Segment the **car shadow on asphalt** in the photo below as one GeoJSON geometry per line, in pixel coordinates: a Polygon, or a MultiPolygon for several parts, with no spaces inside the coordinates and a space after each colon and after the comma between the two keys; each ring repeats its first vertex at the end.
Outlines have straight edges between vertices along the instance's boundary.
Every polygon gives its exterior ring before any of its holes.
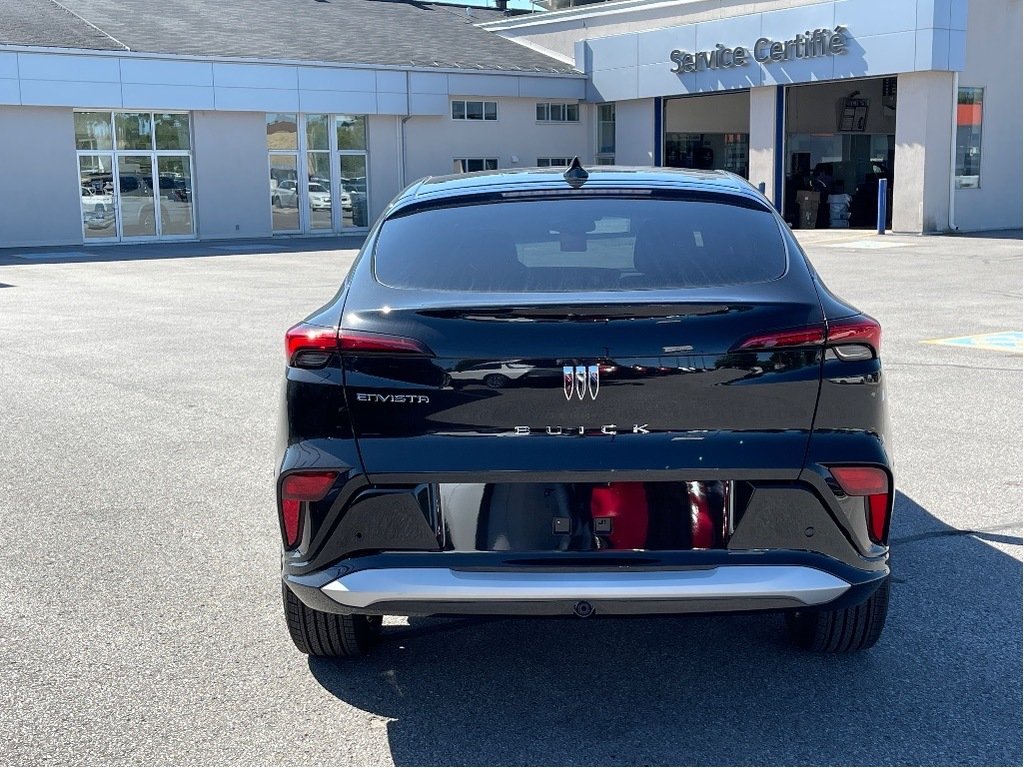
{"type": "Polygon", "coordinates": [[[789,646],[780,615],[732,615],[709,617],[518,619],[495,618],[411,619],[408,626],[386,627],[382,645],[367,659],[356,661],[309,660],[311,672],[326,690],[351,705],[387,718],[390,750],[396,765],[532,765],[961,764],[1022,764],[1021,676],[1022,563],[979,538],[1020,547],[1019,520],[992,532],[958,532],[940,522],[907,496],[898,494],[893,535],[893,589],[888,625],[877,647],[859,654],[836,656],[809,654],[789,646]]]}

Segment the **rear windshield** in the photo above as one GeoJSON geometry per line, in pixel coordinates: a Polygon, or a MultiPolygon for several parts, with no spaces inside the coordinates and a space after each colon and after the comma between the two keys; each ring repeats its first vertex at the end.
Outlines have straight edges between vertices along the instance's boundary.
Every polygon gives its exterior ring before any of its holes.
{"type": "Polygon", "coordinates": [[[774,215],[765,210],[723,200],[579,197],[569,198],[510,200],[414,211],[385,221],[373,252],[376,280],[393,288],[489,292],[559,292],[681,289],[756,283],[778,279],[786,270],[786,249],[774,215]]]}

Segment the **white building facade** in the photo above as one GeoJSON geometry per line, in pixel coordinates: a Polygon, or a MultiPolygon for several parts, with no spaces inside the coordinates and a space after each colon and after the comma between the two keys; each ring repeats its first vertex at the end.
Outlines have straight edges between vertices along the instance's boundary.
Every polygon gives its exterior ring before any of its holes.
{"type": "Polygon", "coordinates": [[[0,145],[10,185],[0,215],[0,247],[363,233],[400,189],[417,178],[455,172],[563,164],[577,154],[587,163],[726,168],[758,185],[794,226],[830,226],[836,220],[799,218],[809,193],[848,196],[848,226],[873,226],[880,181],[890,184],[891,227],[899,232],[969,231],[1021,227],[1021,73],[1019,64],[1020,0],[764,0],[753,2],[694,0],[620,0],[553,12],[444,26],[484,44],[473,61],[394,63],[297,59],[135,49],[106,33],[101,43],[46,45],[28,35],[0,44],[0,145]],[[486,50],[490,40],[503,45],[497,63],[486,50]]]}
{"type": "Polygon", "coordinates": [[[484,28],[571,62],[587,75],[587,101],[614,104],[616,163],[728,168],[758,184],[794,226],[800,226],[799,192],[820,189],[820,196],[848,195],[852,225],[874,225],[879,179],[890,186],[890,227],[899,232],[973,231],[1021,227],[1022,89],[1019,43],[1022,20],[1020,0],[763,0],[756,2],[693,0],[624,0],[487,23],[484,28]]]}
{"type": "Polygon", "coordinates": [[[546,122],[536,120],[537,104],[580,105],[586,92],[583,75],[425,71],[287,63],[208,61],[137,54],[48,52],[0,50],[0,85],[0,137],[9,177],[20,179],[17,193],[9,195],[0,223],[0,246],[17,246],[364,232],[396,193],[416,178],[484,168],[529,167],[550,158],[571,158],[586,142],[586,121],[546,122]],[[453,118],[453,105],[462,105],[463,114],[453,118]]]}

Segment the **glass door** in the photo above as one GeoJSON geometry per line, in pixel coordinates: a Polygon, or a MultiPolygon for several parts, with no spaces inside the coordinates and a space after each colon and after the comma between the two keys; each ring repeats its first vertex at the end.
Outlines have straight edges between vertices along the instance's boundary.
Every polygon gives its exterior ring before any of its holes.
{"type": "Polygon", "coordinates": [[[340,170],[339,197],[342,215],[342,229],[368,227],[367,184],[366,155],[358,155],[340,154],[339,159],[340,170]]]}
{"type": "Polygon", "coordinates": [[[191,165],[189,157],[164,157],[158,157],[158,191],[160,215],[159,219],[162,235],[191,235],[194,231],[194,225],[192,207],[191,165]]]}
{"type": "Polygon", "coordinates": [[[104,154],[79,154],[79,167],[81,206],[84,238],[89,241],[117,240],[119,229],[113,179],[114,158],[111,153],[104,154]]]}
{"type": "Polygon", "coordinates": [[[270,157],[270,174],[273,233],[300,232],[299,209],[299,188],[297,158],[295,154],[274,153],[270,157]]]}
{"type": "Polygon", "coordinates": [[[157,233],[157,219],[156,200],[152,156],[148,155],[118,155],[119,199],[122,237],[128,238],[139,237],[155,237],[157,233]]]}
{"type": "Polygon", "coordinates": [[[368,227],[368,190],[366,117],[354,115],[335,115],[335,138],[338,166],[338,189],[337,198],[339,202],[340,216],[339,226],[340,230],[353,229],[362,229],[368,227]]]}
{"type": "Polygon", "coordinates": [[[306,197],[307,218],[310,230],[330,230],[334,228],[333,215],[332,175],[330,148],[329,116],[325,114],[311,114],[306,116],[306,172],[307,176],[306,197]]]}
{"type": "Polygon", "coordinates": [[[266,113],[266,132],[269,163],[270,199],[273,234],[310,234],[338,232],[369,227],[368,210],[366,116],[357,115],[266,113]]]}

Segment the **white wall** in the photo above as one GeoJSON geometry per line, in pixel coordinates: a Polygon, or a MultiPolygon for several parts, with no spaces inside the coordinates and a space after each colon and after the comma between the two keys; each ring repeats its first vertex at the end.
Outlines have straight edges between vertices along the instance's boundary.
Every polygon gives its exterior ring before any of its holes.
{"type": "Polygon", "coordinates": [[[765,185],[765,194],[771,202],[776,203],[774,190],[776,169],[775,146],[776,104],[776,88],[772,86],[751,88],[749,95],[749,180],[756,188],[762,181],[765,185]]]}
{"type": "MultiPolygon", "coordinates": [[[[588,100],[612,101],[836,79],[888,75],[900,72],[961,69],[964,59],[967,0],[683,0],[644,3],[629,1],[589,5],[566,11],[507,19],[481,25],[486,29],[574,59],[579,68],[590,75],[588,100]],[[670,56],[672,49],[690,52],[712,50],[718,42],[751,50],[757,39],[786,40],[809,29],[832,29],[835,24],[846,27],[847,52],[837,55],[822,55],[782,61],[757,62],[752,56],[744,65],[685,73],[675,72],[670,56]]],[[[975,0],[972,6],[987,14],[986,2],[975,0]]]]}
{"type": "Polygon", "coordinates": [[[367,120],[367,145],[368,151],[369,207],[367,224],[371,226],[393,197],[404,187],[401,177],[401,163],[399,137],[400,118],[396,116],[369,116],[367,120]]]}
{"type": "Polygon", "coordinates": [[[192,113],[194,141],[193,155],[197,230],[199,238],[263,237],[270,235],[272,230],[265,117],[263,112],[226,112],[198,111],[192,113]]]}
{"type": "Polygon", "coordinates": [[[1022,221],[1022,73],[1020,63],[1022,16],[1022,0],[984,0],[984,13],[974,13],[969,17],[966,67],[959,77],[959,85],[965,87],[984,87],[980,188],[954,191],[954,223],[957,229],[967,231],[1022,227],[1022,221]]]}
{"type": "Polygon", "coordinates": [[[666,132],[721,133],[748,133],[750,129],[750,98],[747,92],[731,93],[667,99],[664,103],[664,124],[666,132]]]}
{"type": "MultiPolygon", "coordinates": [[[[544,123],[536,121],[536,99],[498,98],[498,121],[464,121],[451,119],[450,114],[437,117],[414,116],[406,122],[407,157],[406,179],[411,182],[424,176],[452,174],[454,158],[497,158],[499,168],[533,167],[540,157],[572,157],[577,154],[586,161],[588,149],[587,123],[544,123]]],[[[452,98],[482,98],[469,94],[452,98]]]]}
{"type": "Polygon", "coordinates": [[[655,135],[654,114],[654,99],[639,99],[616,102],[616,144],[615,161],[618,166],[652,166],[654,162],[655,135]]]}
{"type": "Polygon", "coordinates": [[[917,72],[899,75],[893,196],[892,228],[894,232],[933,233],[948,230],[950,174],[950,149],[951,123],[954,105],[952,95],[953,74],[943,72],[917,72]]]}
{"type": "Polygon", "coordinates": [[[0,247],[79,244],[83,242],[80,190],[75,143],[73,114],[70,108],[0,107],[0,145],[3,149],[3,168],[5,180],[5,191],[0,208],[0,247]]]}

